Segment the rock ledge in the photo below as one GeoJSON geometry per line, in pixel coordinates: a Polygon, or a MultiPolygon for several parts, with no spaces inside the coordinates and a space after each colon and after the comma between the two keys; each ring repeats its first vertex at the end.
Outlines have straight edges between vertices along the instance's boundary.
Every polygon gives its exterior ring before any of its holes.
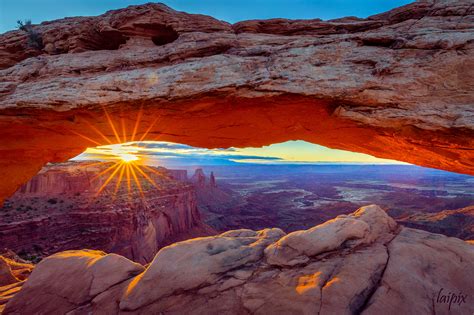
{"type": "MultiPolygon", "coordinates": [[[[88,312],[114,314],[125,312],[133,314],[153,313],[180,314],[345,314],[361,313],[365,314],[398,313],[408,314],[447,313],[448,305],[436,299],[441,289],[467,293],[474,292],[474,246],[461,240],[398,226],[380,207],[372,205],[360,209],[351,215],[342,216],[310,229],[286,234],[278,229],[266,229],[261,231],[243,230],[230,231],[217,236],[200,238],[177,243],[160,250],[151,264],[145,268],[122,257],[95,251],[68,251],[51,256],[40,263],[20,291],[6,305],[4,314],[33,313],[55,313],[82,314],[88,312]]],[[[459,314],[473,314],[474,304],[451,305],[451,310],[459,314]]]]}

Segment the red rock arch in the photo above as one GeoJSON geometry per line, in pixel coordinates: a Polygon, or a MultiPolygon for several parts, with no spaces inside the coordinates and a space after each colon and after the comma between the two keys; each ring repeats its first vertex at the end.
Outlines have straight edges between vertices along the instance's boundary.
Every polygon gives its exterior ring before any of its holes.
{"type": "Polygon", "coordinates": [[[97,17],[68,19],[45,23],[34,28],[42,34],[45,50],[38,51],[28,47],[26,35],[17,30],[0,35],[0,124],[1,131],[0,182],[0,200],[9,195],[48,162],[68,160],[88,147],[107,142],[101,133],[114,142],[129,140],[135,132],[136,139],[173,141],[202,147],[257,146],[288,140],[300,139],[330,147],[366,153],[379,157],[395,159],[425,166],[470,174],[474,174],[474,54],[473,11],[468,1],[459,0],[436,3],[419,2],[365,19],[348,18],[329,21],[314,20],[296,21],[283,20],[249,21],[232,25],[204,16],[177,12],[163,5],[150,4],[112,11],[97,17]],[[84,40],[98,32],[128,39],[117,50],[91,50],[84,40]],[[161,46],[155,46],[144,26],[148,24],[172,28],[178,39],[161,46]],[[119,137],[114,136],[109,119],[117,126],[119,137]],[[143,108],[136,133],[133,126],[143,108]]]}

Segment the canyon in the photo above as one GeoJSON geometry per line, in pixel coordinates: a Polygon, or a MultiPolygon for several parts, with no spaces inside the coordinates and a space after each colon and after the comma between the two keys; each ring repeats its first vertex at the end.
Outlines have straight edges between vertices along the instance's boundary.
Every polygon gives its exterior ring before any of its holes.
{"type": "Polygon", "coordinates": [[[5,179],[0,184],[0,200],[8,197],[33,176],[48,162],[63,162],[79,154],[92,145],[139,140],[164,140],[204,147],[256,146],[298,139],[330,147],[366,153],[379,157],[395,159],[415,164],[474,175],[473,127],[474,11],[470,0],[422,0],[364,19],[350,17],[327,21],[277,19],[240,22],[234,25],[206,16],[178,12],[162,4],[147,4],[110,11],[100,16],[68,18],[32,26],[42,36],[44,48],[40,50],[28,46],[28,35],[20,30],[0,34],[0,123],[1,133],[0,177],[5,179]],[[117,126],[124,124],[123,132],[115,135],[110,121],[117,126]]]}
{"type": "Polygon", "coordinates": [[[238,165],[203,165],[204,170],[218,174],[218,186],[213,188],[196,189],[199,210],[204,222],[222,233],[230,229],[246,228],[258,231],[270,226],[280,228],[287,233],[308,228],[332,219],[341,214],[348,214],[367,204],[377,204],[399,223],[403,225],[468,240],[474,239],[474,214],[471,209],[474,205],[474,180],[471,176],[407,165],[307,164],[266,165],[246,163],[238,165]]]}
{"type": "MultiPolygon", "coordinates": [[[[113,180],[103,189],[107,177],[92,182],[93,175],[106,170],[107,164],[66,162],[89,147],[133,141],[160,140],[211,148],[260,146],[290,140],[299,140],[474,176],[474,8],[471,0],[421,0],[365,19],[350,17],[331,20],[253,20],[231,24],[207,16],[178,12],[162,4],[151,3],[109,11],[100,16],[66,18],[31,26],[43,37],[40,47],[31,47],[28,33],[18,29],[0,35],[0,201],[2,205],[0,241],[12,244],[12,248],[43,259],[35,266],[10,252],[0,253],[0,313],[5,314],[158,314],[450,314],[473,314],[474,247],[471,227],[472,205],[463,204],[464,210],[438,209],[445,201],[433,205],[433,213],[413,213],[408,203],[400,208],[357,205],[350,183],[323,192],[342,201],[328,217],[310,225],[306,211],[292,213],[276,208],[275,220],[247,221],[256,227],[242,228],[246,212],[237,208],[236,229],[217,234],[203,222],[218,222],[219,230],[230,222],[212,206],[232,198],[222,182],[205,178],[201,169],[190,182],[183,182],[184,173],[158,168],[141,170],[154,181],[142,180],[130,191],[113,180]],[[446,304],[440,292],[460,294],[467,303],[446,304]],[[297,223],[286,232],[271,223],[297,223]],[[55,167],[67,167],[69,179],[55,172],[55,167]],[[412,228],[419,228],[465,238],[466,240],[412,228]],[[207,201],[202,219],[197,204],[207,201]]],[[[273,194],[300,195],[295,202],[307,207],[318,200],[295,190],[273,194]]]]}
{"type": "Polygon", "coordinates": [[[154,183],[138,173],[140,188],[133,179],[129,188],[124,177],[120,182],[118,175],[110,181],[100,194],[97,193],[111,173],[99,175],[112,166],[114,162],[75,161],[63,163],[47,165],[34,177],[17,191],[11,198],[7,199],[0,211],[0,244],[28,259],[37,262],[42,258],[64,250],[88,248],[119,254],[141,263],[149,263],[159,249],[173,242],[190,238],[215,234],[214,230],[202,222],[197,206],[194,186],[187,182],[187,171],[151,167],[141,168],[154,183]],[[143,197],[139,194],[143,189],[143,197]]]}
{"type": "Polygon", "coordinates": [[[72,161],[47,166],[6,201],[1,212],[0,239],[2,244],[23,251],[22,256],[31,259],[33,254],[42,260],[35,266],[11,253],[4,253],[0,263],[0,311],[5,314],[51,312],[60,314],[107,313],[149,314],[153,313],[180,314],[187,312],[194,314],[267,314],[271,313],[320,314],[375,314],[400,310],[399,303],[407,303],[406,314],[417,312],[447,313],[447,306],[460,314],[470,314],[472,306],[463,304],[450,305],[436,299],[439,290],[464,292],[469,298],[473,288],[470,281],[474,259],[472,206],[459,210],[438,211],[447,203],[472,202],[470,177],[409,166],[299,165],[282,167],[257,165],[243,166],[215,166],[207,175],[203,168],[197,168],[188,180],[187,170],[172,170],[161,167],[143,168],[159,189],[144,178],[140,180],[145,195],[140,198],[138,187],[116,189],[116,181],[111,182],[102,195],[95,195],[107,177],[97,177],[114,162],[72,161]],[[393,192],[402,200],[411,195],[410,208],[391,199],[393,208],[386,211],[375,205],[363,207],[351,214],[351,207],[374,200],[386,203],[393,192]],[[235,226],[255,228],[272,224],[284,228],[288,233],[279,228],[227,230],[235,226]],[[409,227],[461,237],[467,241],[413,229],[409,227]],[[415,202],[417,193],[423,204],[430,197],[430,207],[415,202]],[[72,285],[69,281],[79,277],[82,282],[72,285]],[[226,231],[220,234],[205,224],[226,231]],[[395,222],[387,212],[402,218],[395,222]],[[334,187],[338,187],[342,195],[334,195],[334,187]],[[163,223],[162,217],[178,219],[163,223]],[[215,172],[225,175],[216,180],[215,172]],[[320,210],[311,203],[322,203],[320,210]],[[322,223],[312,228],[313,221],[322,223]],[[410,293],[415,286],[418,294],[410,293]],[[352,195],[343,190],[345,185],[352,195]],[[180,239],[188,240],[169,244],[180,239]]]}

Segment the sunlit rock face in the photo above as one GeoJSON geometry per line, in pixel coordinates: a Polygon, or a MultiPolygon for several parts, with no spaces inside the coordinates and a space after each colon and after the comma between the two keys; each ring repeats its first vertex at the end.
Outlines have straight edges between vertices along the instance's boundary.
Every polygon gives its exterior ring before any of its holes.
{"type": "Polygon", "coordinates": [[[150,262],[160,248],[173,242],[189,238],[213,234],[213,230],[202,222],[198,209],[194,187],[188,183],[172,178],[185,176],[182,171],[172,171],[162,168],[151,168],[142,170],[152,180],[153,184],[135,170],[143,195],[132,177],[129,190],[125,175],[121,180],[118,187],[119,171],[107,185],[103,186],[113,171],[98,176],[114,163],[80,162],[70,162],[45,166],[41,172],[24,185],[10,198],[4,204],[0,212],[0,244],[26,256],[41,258],[66,249],[92,248],[120,254],[141,263],[150,262]]]}
{"type": "Polygon", "coordinates": [[[471,0],[444,0],[440,1],[420,1],[367,19],[347,18],[328,21],[314,20],[287,20],[245,21],[233,25],[208,17],[177,12],[161,4],[149,4],[111,11],[97,17],[76,17],[44,23],[34,28],[43,35],[45,47],[40,51],[28,48],[26,35],[18,30],[0,35],[0,137],[2,145],[0,159],[0,198],[8,196],[37,172],[46,162],[68,160],[88,147],[107,142],[97,131],[102,133],[114,143],[132,139],[135,121],[140,119],[135,138],[170,141],[204,147],[255,146],[296,139],[452,171],[474,174],[474,114],[473,110],[474,88],[474,11],[471,0]],[[125,129],[117,138],[109,125],[107,114],[117,127],[123,122],[125,129]]]}
{"type": "Polygon", "coordinates": [[[27,261],[25,261],[19,257],[13,252],[9,250],[0,249],[0,312],[1,314],[6,304],[21,288],[24,283],[24,281],[31,273],[34,267],[34,265],[27,261]]]}
{"type": "Polygon", "coordinates": [[[425,230],[434,233],[438,233],[453,237],[455,237],[466,240],[474,240],[474,206],[469,206],[464,208],[452,210],[445,210],[438,213],[421,213],[409,215],[404,217],[399,220],[399,223],[405,226],[413,228],[425,230]]]}
{"type": "Polygon", "coordinates": [[[6,305],[4,314],[26,313],[111,314],[125,313],[132,314],[335,314],[473,314],[474,305],[468,302],[449,305],[442,296],[454,291],[466,295],[474,291],[474,246],[461,240],[399,226],[378,206],[373,205],[361,208],[353,214],[341,216],[308,230],[286,234],[278,229],[229,231],[217,236],[195,239],[177,243],[161,249],[146,269],[123,258],[98,252],[84,251],[63,252],[47,258],[38,265],[21,290],[6,305]]]}

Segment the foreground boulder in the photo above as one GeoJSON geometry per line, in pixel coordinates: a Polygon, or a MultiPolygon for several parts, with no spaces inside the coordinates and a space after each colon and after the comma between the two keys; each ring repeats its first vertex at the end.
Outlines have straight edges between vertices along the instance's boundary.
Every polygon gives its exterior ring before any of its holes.
{"type": "Polygon", "coordinates": [[[39,263],[21,290],[8,305],[6,312],[25,314],[35,314],[39,313],[48,314],[59,313],[63,314],[76,308],[80,305],[86,303],[99,294],[143,271],[144,267],[116,254],[106,254],[100,251],[81,250],[77,251],[66,251],[50,256],[39,263]]]}
{"type": "Polygon", "coordinates": [[[285,234],[279,229],[269,229],[258,232],[247,230],[226,232],[216,237],[194,239],[166,247],[158,253],[149,268],[132,282],[127,289],[126,294],[120,304],[120,308],[134,310],[142,306],[158,300],[177,291],[188,290],[216,283],[226,272],[258,261],[262,258],[264,248],[285,234]]]}
{"type": "Polygon", "coordinates": [[[268,229],[257,232],[249,230],[230,231],[217,236],[194,239],[174,244],[162,249],[146,269],[118,256],[88,251],[73,251],[56,254],[41,262],[18,294],[6,306],[4,314],[26,314],[38,312],[53,314],[119,314],[360,314],[473,314],[474,304],[471,300],[474,289],[474,245],[461,240],[398,226],[381,208],[373,205],[361,208],[353,214],[342,216],[306,231],[298,231],[285,235],[280,229],[268,229]]]}
{"type": "Polygon", "coordinates": [[[352,246],[358,244],[371,243],[380,238],[394,231],[396,227],[396,223],[389,217],[384,212],[380,212],[378,206],[373,205],[365,207],[348,216],[342,215],[325,223],[304,231],[296,231],[284,237],[277,242],[267,247],[265,251],[267,262],[273,265],[286,266],[291,266],[302,263],[308,262],[310,258],[319,254],[337,249],[343,244],[347,242],[352,242],[352,246]]]}

